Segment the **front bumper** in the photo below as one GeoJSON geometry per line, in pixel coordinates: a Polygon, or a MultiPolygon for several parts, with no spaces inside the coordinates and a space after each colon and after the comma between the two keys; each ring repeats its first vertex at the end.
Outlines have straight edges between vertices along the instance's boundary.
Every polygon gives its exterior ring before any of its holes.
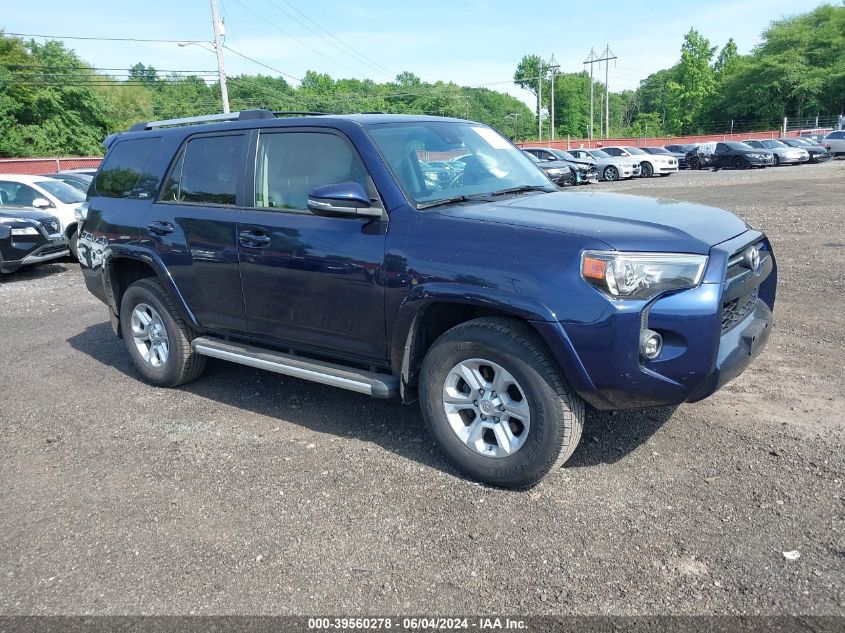
{"type": "Polygon", "coordinates": [[[607,308],[601,320],[581,323],[534,323],[547,342],[571,385],[587,402],[599,409],[625,409],[676,405],[703,399],[743,372],[765,347],[772,328],[777,275],[775,258],[766,237],[756,231],[749,232],[712,248],[703,283],[696,288],[662,296],[648,302],[615,301],[607,298],[607,308]],[[725,279],[730,258],[753,244],[762,242],[761,263],[756,271],[743,270],[725,279]],[[663,350],[655,360],[645,361],[639,355],[639,335],[643,327],[659,332],[663,338],[663,350]]]}
{"type": "Polygon", "coordinates": [[[34,265],[69,256],[70,252],[67,243],[67,239],[63,238],[53,240],[41,246],[19,260],[5,261],[0,261],[0,272],[5,273],[12,273],[25,266],[34,265]]]}
{"type": "Polygon", "coordinates": [[[810,161],[809,160],[809,156],[806,154],[802,155],[780,155],[779,158],[781,164],[798,164],[810,161]]]}

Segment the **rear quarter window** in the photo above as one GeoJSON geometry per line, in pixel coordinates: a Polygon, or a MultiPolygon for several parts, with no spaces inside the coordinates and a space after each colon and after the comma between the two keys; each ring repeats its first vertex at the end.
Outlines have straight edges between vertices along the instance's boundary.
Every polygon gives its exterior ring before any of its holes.
{"type": "Polygon", "coordinates": [[[148,165],[153,154],[162,142],[160,136],[119,141],[109,151],[94,181],[94,190],[97,195],[106,197],[143,199],[155,197],[161,179],[157,175],[149,171],[148,165]]]}

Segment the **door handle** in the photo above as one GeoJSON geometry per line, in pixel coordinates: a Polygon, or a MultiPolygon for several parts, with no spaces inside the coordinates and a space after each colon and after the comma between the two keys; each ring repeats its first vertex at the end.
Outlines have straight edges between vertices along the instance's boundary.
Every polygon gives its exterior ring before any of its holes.
{"type": "Polygon", "coordinates": [[[246,247],[255,248],[263,248],[269,245],[272,237],[258,230],[251,229],[240,232],[239,237],[240,244],[246,247]]]}
{"type": "Polygon", "coordinates": [[[147,228],[148,235],[159,236],[169,234],[174,231],[174,225],[171,223],[163,221],[154,221],[149,224],[147,228]]]}

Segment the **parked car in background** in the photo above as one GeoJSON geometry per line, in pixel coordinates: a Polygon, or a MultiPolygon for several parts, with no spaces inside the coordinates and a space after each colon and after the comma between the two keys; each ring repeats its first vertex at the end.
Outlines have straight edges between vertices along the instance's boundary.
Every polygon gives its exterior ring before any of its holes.
{"type": "Polygon", "coordinates": [[[828,147],[833,157],[845,154],[845,130],[837,130],[829,133],[823,138],[822,143],[828,147]]]}
{"type": "Polygon", "coordinates": [[[616,156],[612,156],[600,149],[571,149],[567,152],[577,159],[594,161],[597,167],[599,179],[605,181],[614,181],[639,176],[640,172],[639,162],[629,157],[616,156]]]}
{"type": "Polygon", "coordinates": [[[94,177],[97,171],[97,167],[84,167],[82,168],[78,168],[62,170],[62,173],[76,174],[87,175],[94,177]]]}
{"type": "Polygon", "coordinates": [[[785,137],[778,139],[788,146],[803,149],[807,151],[809,155],[809,163],[815,163],[821,162],[831,159],[832,155],[829,149],[825,146],[805,138],[785,137]]]}
{"type": "Polygon", "coordinates": [[[770,151],[752,147],[742,142],[736,141],[716,142],[712,156],[710,166],[717,170],[723,168],[739,169],[758,168],[764,168],[775,164],[774,155],[770,151]]]}
{"type": "Polygon", "coordinates": [[[714,141],[706,143],[694,144],[690,150],[686,153],[686,158],[689,168],[693,170],[699,170],[710,166],[714,149],[716,144],[714,141]]]}
{"type": "Polygon", "coordinates": [[[65,183],[77,189],[86,195],[94,176],[85,173],[73,172],[67,172],[63,171],[50,174],[43,174],[43,176],[55,179],[65,183]]]}
{"type": "Polygon", "coordinates": [[[773,155],[775,165],[797,164],[809,162],[809,154],[806,150],[789,146],[776,139],[770,139],[758,140],[750,139],[742,142],[751,147],[770,151],[773,155]]]}
{"type": "MultiPolygon", "coordinates": [[[[687,154],[698,146],[698,144],[692,143],[685,144],[668,144],[663,147],[674,154],[682,154],[686,158],[687,154]]],[[[689,165],[687,162],[685,169],[689,167],[689,165]]],[[[680,161],[679,164],[680,167],[680,161]]]]}
{"type": "Polygon", "coordinates": [[[667,155],[654,155],[632,146],[610,146],[602,148],[605,152],[613,156],[627,156],[639,161],[640,165],[640,177],[648,178],[656,174],[663,176],[668,176],[678,171],[678,161],[674,157],[667,155]]]}
{"type": "Polygon", "coordinates": [[[820,144],[824,144],[825,133],[811,132],[801,132],[799,135],[800,138],[805,138],[820,144]]]}
{"type": "Polygon", "coordinates": [[[0,273],[13,273],[22,267],[38,264],[67,256],[69,252],[67,240],[61,229],[61,223],[55,216],[34,208],[1,205],[0,210],[0,273]]]}
{"type": "Polygon", "coordinates": [[[67,239],[70,250],[76,257],[78,240],[76,211],[80,209],[86,198],[85,194],[65,183],[48,177],[16,174],[0,174],[0,204],[33,207],[45,210],[59,219],[62,225],[62,231],[67,239]]]}
{"type": "Polygon", "coordinates": [[[525,151],[543,161],[559,161],[569,166],[572,170],[575,176],[576,184],[581,185],[595,183],[598,179],[598,170],[594,160],[579,159],[570,153],[566,151],[555,148],[524,148],[525,151]]]}
{"type": "Polygon", "coordinates": [[[688,168],[686,160],[686,154],[681,152],[674,152],[662,147],[658,147],[644,147],[640,149],[649,154],[661,156],[671,156],[677,161],[678,169],[684,169],[688,168]]]}
{"type": "Polygon", "coordinates": [[[526,155],[533,162],[542,170],[551,181],[560,186],[571,185],[576,185],[576,177],[569,165],[561,161],[555,160],[543,160],[531,153],[523,150],[526,155]]]}

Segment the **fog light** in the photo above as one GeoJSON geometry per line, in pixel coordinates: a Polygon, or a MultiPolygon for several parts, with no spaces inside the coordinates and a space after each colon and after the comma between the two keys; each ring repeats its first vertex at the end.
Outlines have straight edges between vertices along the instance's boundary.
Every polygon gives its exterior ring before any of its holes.
{"type": "Polygon", "coordinates": [[[662,349],[662,338],[660,334],[651,330],[643,330],[640,339],[640,355],[646,359],[652,360],[658,356],[662,349]]]}

